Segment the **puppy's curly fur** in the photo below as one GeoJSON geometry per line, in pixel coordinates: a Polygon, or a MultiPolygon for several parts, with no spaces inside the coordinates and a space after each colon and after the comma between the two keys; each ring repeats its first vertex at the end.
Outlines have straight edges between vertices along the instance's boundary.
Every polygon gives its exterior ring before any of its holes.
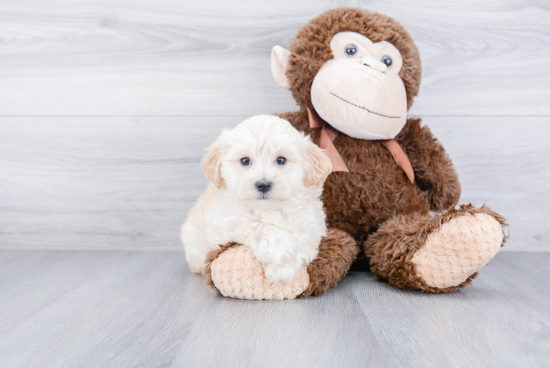
{"type": "Polygon", "coordinates": [[[225,131],[211,146],[202,161],[205,174],[210,182],[205,192],[190,211],[188,218],[182,226],[182,237],[189,266],[193,272],[210,274],[208,267],[212,259],[207,259],[208,252],[226,249],[225,244],[235,242],[250,248],[256,258],[262,263],[268,281],[289,283],[293,281],[299,270],[316,258],[320,241],[326,233],[325,216],[320,198],[324,182],[333,165],[327,155],[306,136],[295,129],[286,121],[273,116],[264,115],[250,118],[229,131],[225,131]]]}

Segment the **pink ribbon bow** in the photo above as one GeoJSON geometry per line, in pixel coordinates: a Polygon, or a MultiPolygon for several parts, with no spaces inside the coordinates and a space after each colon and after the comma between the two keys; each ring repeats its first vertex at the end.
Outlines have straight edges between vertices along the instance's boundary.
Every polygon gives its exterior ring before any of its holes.
{"type": "MultiPolygon", "coordinates": [[[[320,147],[326,151],[333,165],[332,172],[340,171],[345,172],[349,172],[349,170],[333,143],[334,139],[341,133],[321,118],[314,109],[308,107],[308,118],[310,128],[321,128],[320,143],[320,147]]],[[[388,140],[380,140],[380,143],[384,145],[391,153],[395,161],[405,172],[411,183],[414,183],[415,179],[414,171],[410,162],[410,161],[400,145],[393,139],[388,140]]]]}

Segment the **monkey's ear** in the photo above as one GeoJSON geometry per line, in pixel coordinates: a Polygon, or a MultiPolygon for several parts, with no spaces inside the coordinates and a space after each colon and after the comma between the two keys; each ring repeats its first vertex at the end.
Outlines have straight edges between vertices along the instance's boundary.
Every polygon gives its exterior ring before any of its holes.
{"type": "Polygon", "coordinates": [[[305,157],[308,164],[304,177],[304,184],[307,186],[313,186],[320,187],[324,182],[332,170],[332,163],[329,157],[322,149],[312,142],[309,142],[306,147],[306,152],[305,157]]]}
{"type": "Polygon", "coordinates": [[[290,85],[286,76],[286,71],[287,69],[290,52],[282,47],[277,45],[273,47],[271,55],[271,70],[274,78],[277,83],[281,86],[285,88],[290,88],[290,85]]]}
{"type": "Polygon", "coordinates": [[[222,146],[220,142],[216,141],[209,147],[206,155],[202,158],[201,163],[205,175],[210,182],[217,188],[221,188],[225,186],[225,184],[221,175],[221,168],[222,154],[221,150],[222,146]]]}

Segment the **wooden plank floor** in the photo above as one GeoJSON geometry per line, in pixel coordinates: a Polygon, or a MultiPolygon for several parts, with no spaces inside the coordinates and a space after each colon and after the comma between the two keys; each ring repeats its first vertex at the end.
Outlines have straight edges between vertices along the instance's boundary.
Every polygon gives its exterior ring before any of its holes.
{"type": "Polygon", "coordinates": [[[172,252],[70,251],[44,251],[0,250],[0,363],[1,367],[158,366],[191,367],[361,367],[549,367],[550,361],[550,253],[501,253],[483,270],[472,286],[455,293],[433,294],[397,290],[376,279],[369,273],[352,273],[322,297],[288,301],[243,301],[219,297],[206,286],[203,278],[188,271],[182,253],[172,252]]]}

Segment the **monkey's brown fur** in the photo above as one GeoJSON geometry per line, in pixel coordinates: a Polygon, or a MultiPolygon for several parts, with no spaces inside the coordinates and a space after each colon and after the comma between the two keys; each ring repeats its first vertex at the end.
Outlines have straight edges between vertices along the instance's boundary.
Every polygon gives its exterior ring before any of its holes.
{"type": "Polygon", "coordinates": [[[359,250],[353,237],[343,231],[335,229],[329,229],[326,236],[320,244],[318,256],[308,267],[308,271],[310,278],[310,283],[308,288],[304,291],[303,296],[309,296],[311,295],[318,296],[322,294],[331,287],[335,286],[342,278],[341,274],[346,274],[349,270],[350,266],[357,256],[359,250]]]}
{"type": "MultiPolygon", "coordinates": [[[[461,186],[451,161],[444,149],[426,125],[422,127],[420,118],[410,118],[396,139],[408,156],[414,169],[416,182],[411,184],[388,150],[376,141],[355,139],[341,133],[333,142],[351,172],[333,172],[327,180],[323,196],[327,217],[328,227],[346,231],[340,241],[347,241],[347,234],[351,235],[370,260],[371,270],[379,277],[387,279],[392,284],[400,288],[425,290],[434,292],[451,291],[457,288],[439,289],[427,286],[416,276],[411,259],[417,249],[423,245],[427,236],[440,223],[468,212],[472,213],[485,212],[504,224],[504,219],[486,207],[478,210],[472,207],[451,210],[446,214],[434,217],[427,216],[430,210],[440,212],[455,206],[460,198],[461,186]]],[[[399,74],[403,81],[407,92],[407,107],[410,108],[419,89],[421,78],[421,63],[418,50],[408,32],[395,20],[387,16],[360,9],[342,8],[328,11],[312,20],[298,32],[290,47],[289,66],[286,73],[292,94],[300,107],[300,111],[278,115],[289,121],[297,128],[311,134],[315,142],[320,142],[318,129],[313,131],[308,127],[307,108],[312,108],[310,93],[311,84],[321,66],[333,57],[329,42],[336,33],[348,31],[360,33],[375,42],[388,41],[398,49],[403,59],[403,66],[399,74]]],[[[310,274],[311,284],[309,294],[318,295],[326,290],[322,288],[314,291],[317,277],[310,274]]],[[[457,287],[464,287],[474,279],[474,275],[457,287]]]]}
{"type": "MultiPolygon", "coordinates": [[[[334,172],[327,179],[323,196],[329,231],[321,243],[318,257],[309,265],[310,285],[302,296],[321,295],[345,276],[361,249],[370,261],[371,271],[398,288],[425,290],[431,292],[447,292],[466,286],[477,276],[477,272],[457,287],[439,288],[427,286],[417,275],[411,260],[415,253],[426,241],[428,235],[453,218],[480,213],[487,214],[504,226],[505,219],[485,206],[479,209],[469,205],[454,209],[460,197],[461,187],[451,161],[444,149],[427,126],[421,126],[420,118],[409,118],[405,126],[395,139],[407,154],[414,169],[415,182],[411,184],[388,150],[378,141],[355,139],[341,133],[333,142],[350,172],[334,172]],[[449,211],[433,217],[428,216],[429,210],[437,212],[449,211]]],[[[341,8],[328,11],[308,22],[297,34],[290,47],[289,65],[286,72],[292,94],[300,107],[300,111],[278,114],[296,128],[310,134],[315,142],[319,143],[319,129],[309,129],[307,107],[312,108],[310,91],[313,80],[322,65],[333,57],[329,42],[336,33],[348,31],[360,33],[375,42],[388,41],[398,49],[403,59],[403,66],[399,74],[404,83],[407,95],[407,108],[411,107],[420,85],[421,67],[419,52],[410,35],[398,22],[387,16],[360,9],[341,8]]]]}
{"type": "MultiPolygon", "coordinates": [[[[443,292],[454,291],[471,283],[478,273],[475,273],[458,286],[446,288],[435,288],[425,284],[423,280],[416,276],[415,267],[411,260],[416,250],[426,243],[427,237],[434,231],[450,220],[464,215],[487,214],[494,218],[503,226],[507,225],[505,219],[485,205],[480,208],[476,208],[470,204],[461,206],[457,209],[452,208],[444,214],[440,214],[432,217],[418,213],[410,215],[399,215],[384,223],[377,232],[371,235],[364,244],[364,248],[370,261],[371,270],[378,276],[387,280],[391,284],[403,289],[418,289],[433,292],[443,292]]],[[[507,238],[505,235],[502,246],[507,238]]]]}

